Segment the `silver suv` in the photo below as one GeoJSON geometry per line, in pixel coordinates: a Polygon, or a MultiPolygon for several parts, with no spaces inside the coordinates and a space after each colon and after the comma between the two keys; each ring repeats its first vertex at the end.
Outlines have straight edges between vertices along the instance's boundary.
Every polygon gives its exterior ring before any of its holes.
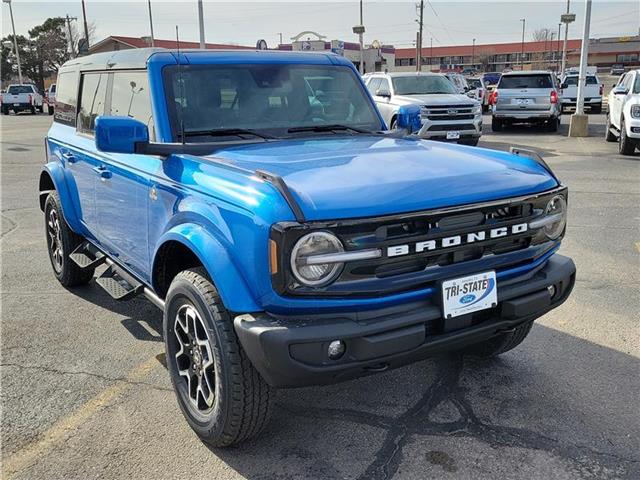
{"type": "Polygon", "coordinates": [[[364,79],[382,116],[391,129],[395,128],[397,114],[400,107],[409,104],[420,104],[422,125],[418,134],[421,138],[455,141],[461,144],[476,145],[482,133],[482,115],[480,103],[457,91],[456,86],[442,74],[416,72],[378,73],[365,75],[364,79]]]}
{"type": "Polygon", "coordinates": [[[503,74],[492,96],[492,130],[501,131],[504,125],[519,122],[546,124],[548,131],[556,132],[560,123],[561,109],[561,93],[556,76],[548,71],[516,71],[503,74]]]}

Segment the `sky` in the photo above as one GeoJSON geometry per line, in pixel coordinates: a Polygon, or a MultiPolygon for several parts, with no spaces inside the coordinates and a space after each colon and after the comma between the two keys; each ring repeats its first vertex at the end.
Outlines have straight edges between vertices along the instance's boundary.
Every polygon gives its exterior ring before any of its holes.
{"type": "MultiPolygon", "coordinates": [[[[311,30],[333,39],[357,42],[357,36],[352,33],[352,26],[359,23],[359,3],[354,1],[295,1],[225,2],[204,0],[205,35],[207,42],[255,45],[257,40],[265,39],[270,47],[277,45],[281,33],[285,44],[300,31],[311,30]]],[[[557,32],[560,14],[566,12],[566,1],[539,0],[535,1],[506,0],[486,2],[477,1],[425,0],[423,45],[427,46],[433,37],[433,46],[471,44],[474,37],[477,44],[519,42],[522,34],[520,18],[526,18],[525,40],[529,40],[536,29],[548,27],[557,32]]],[[[365,44],[375,40],[401,48],[414,46],[417,27],[416,2],[396,1],[370,1],[364,0],[365,44]]],[[[112,1],[85,0],[88,21],[95,23],[97,41],[111,35],[142,37],[150,34],[147,0],[112,1]]],[[[590,38],[637,35],[640,29],[640,0],[593,0],[590,38]]],[[[155,38],[175,39],[175,25],[179,26],[181,40],[198,41],[197,0],[170,1],[151,0],[155,38]]],[[[48,17],[70,15],[82,20],[81,1],[51,1],[11,0],[17,33],[26,35],[29,28],[41,23],[48,17]]],[[[585,0],[571,0],[571,11],[578,17],[569,30],[569,38],[581,38],[584,18],[585,0]]],[[[9,34],[11,30],[8,4],[2,3],[2,36],[9,34]]]]}

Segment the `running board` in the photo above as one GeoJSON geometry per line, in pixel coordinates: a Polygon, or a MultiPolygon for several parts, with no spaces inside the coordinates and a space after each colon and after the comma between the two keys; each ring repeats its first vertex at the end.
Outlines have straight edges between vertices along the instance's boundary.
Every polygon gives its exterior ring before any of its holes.
{"type": "Polygon", "coordinates": [[[96,280],[97,284],[101,286],[111,297],[119,301],[125,301],[143,292],[144,285],[138,281],[124,270],[114,263],[109,261],[109,266],[96,280]]]}
{"type": "Polygon", "coordinates": [[[612,126],[609,128],[609,132],[615,136],[615,137],[619,137],[620,136],[620,132],[616,129],[614,129],[616,128],[612,126]]]}
{"type": "Polygon", "coordinates": [[[89,242],[85,241],[78,246],[68,257],[83,270],[93,269],[105,262],[107,257],[89,242]]]}

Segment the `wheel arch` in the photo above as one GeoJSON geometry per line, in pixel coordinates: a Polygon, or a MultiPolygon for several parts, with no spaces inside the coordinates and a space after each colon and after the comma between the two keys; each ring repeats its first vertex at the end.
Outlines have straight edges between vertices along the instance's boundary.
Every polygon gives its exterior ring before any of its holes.
{"type": "Polygon", "coordinates": [[[39,179],[39,203],[40,209],[44,212],[45,203],[48,195],[51,191],[56,191],[59,196],[63,215],[65,220],[72,230],[77,233],[81,233],[83,230],[75,209],[64,179],[64,173],[59,165],[53,162],[45,165],[41,171],[39,179]]]}
{"type": "Polygon", "coordinates": [[[201,226],[193,223],[188,223],[175,226],[162,236],[154,253],[151,274],[151,282],[155,291],[161,298],[165,297],[171,282],[180,271],[197,266],[201,266],[205,269],[216,288],[225,306],[229,310],[242,313],[260,310],[244,278],[233,262],[230,254],[220,241],[201,226]]]}

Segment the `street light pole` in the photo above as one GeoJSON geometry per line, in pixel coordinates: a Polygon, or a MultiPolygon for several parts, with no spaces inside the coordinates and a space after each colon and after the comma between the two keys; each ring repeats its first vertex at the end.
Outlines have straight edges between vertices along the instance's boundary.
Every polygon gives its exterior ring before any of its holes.
{"type": "Polygon", "coordinates": [[[86,1],[82,0],[82,9],[83,17],[84,31],[87,50],[89,47],[89,34],[87,20],[86,13],[85,2],[86,1]]]}
{"type": "Polygon", "coordinates": [[[583,30],[583,35],[581,48],[580,65],[577,97],[576,114],[584,114],[584,97],[586,81],[586,69],[588,61],[589,37],[590,27],[591,7],[592,3],[591,0],[586,0],[584,25],[583,30]]]}
{"type": "Polygon", "coordinates": [[[562,23],[558,23],[558,28],[557,47],[556,50],[557,53],[556,58],[556,70],[559,70],[560,52],[560,45],[561,27],[562,23]]]}
{"type": "Polygon", "coordinates": [[[151,4],[151,0],[148,0],[148,9],[149,15],[150,31],[151,43],[151,47],[154,47],[155,45],[154,33],[153,26],[152,13],[151,4]]]}
{"type": "Polygon", "coordinates": [[[424,4],[424,0],[421,0],[419,8],[420,8],[419,23],[418,43],[417,48],[417,62],[416,64],[417,68],[417,72],[422,70],[422,50],[423,40],[422,42],[423,36],[423,20],[424,4]]]}
{"type": "MultiPolygon", "coordinates": [[[[563,45],[563,49],[561,66],[561,70],[562,74],[565,71],[566,65],[567,46],[568,38],[568,32],[569,22],[565,22],[565,32],[563,45]]],[[[569,15],[570,5],[570,0],[567,0],[567,9],[566,14],[569,15]]]]}
{"type": "Polygon", "coordinates": [[[199,23],[200,45],[200,49],[204,49],[206,48],[205,39],[204,27],[203,10],[203,4],[202,0],[198,0],[198,9],[199,23]]]}
{"type": "Polygon", "coordinates": [[[476,40],[477,39],[473,38],[472,43],[472,68],[475,68],[475,44],[476,40]]]}
{"type": "Polygon", "coordinates": [[[364,64],[364,50],[363,35],[364,31],[363,16],[363,0],[360,0],[360,10],[359,8],[360,16],[360,21],[359,26],[363,27],[359,34],[360,56],[360,72],[362,75],[365,71],[364,64]]]}
{"type": "Polygon", "coordinates": [[[524,18],[519,20],[522,22],[522,33],[521,50],[520,63],[521,67],[523,67],[524,59],[524,48],[525,30],[526,18],[525,20],[524,18]]]}
{"type": "Polygon", "coordinates": [[[14,45],[16,57],[17,62],[18,70],[19,83],[22,84],[23,82],[22,78],[21,65],[20,57],[15,29],[14,19],[12,11],[12,7],[11,0],[3,0],[4,3],[8,3],[10,12],[11,23],[12,25],[14,45]]]}

